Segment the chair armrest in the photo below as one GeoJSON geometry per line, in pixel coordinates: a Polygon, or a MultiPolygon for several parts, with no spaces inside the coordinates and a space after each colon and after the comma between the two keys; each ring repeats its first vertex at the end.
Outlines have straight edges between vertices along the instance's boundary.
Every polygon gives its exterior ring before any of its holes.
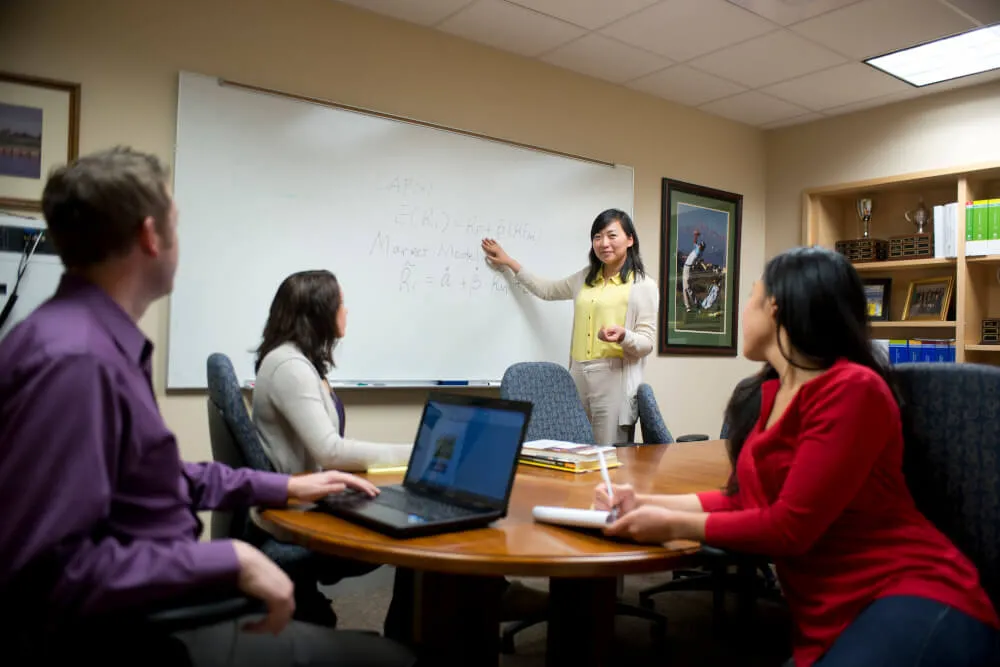
{"type": "Polygon", "coordinates": [[[710,439],[708,435],[704,434],[686,434],[676,438],[676,442],[685,442],[706,441],[710,439]]]}
{"type": "Polygon", "coordinates": [[[262,601],[240,595],[235,596],[188,603],[178,603],[174,606],[164,607],[147,613],[145,621],[148,626],[165,634],[169,634],[238,618],[245,615],[266,613],[266,605],[262,601]]]}

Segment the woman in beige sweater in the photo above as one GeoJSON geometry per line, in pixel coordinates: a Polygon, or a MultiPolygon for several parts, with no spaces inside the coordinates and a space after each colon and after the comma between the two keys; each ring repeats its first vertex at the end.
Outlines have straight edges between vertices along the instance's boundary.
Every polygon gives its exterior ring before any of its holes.
{"type": "Polygon", "coordinates": [[[305,271],[291,275],[282,282],[274,298],[257,355],[252,417],[264,449],[277,471],[290,474],[327,469],[364,472],[368,467],[406,465],[413,445],[371,443],[345,438],[345,412],[339,398],[332,392],[325,378],[333,364],[332,349],[345,332],[347,311],[338,281],[330,271],[305,271]]]}
{"type": "Polygon", "coordinates": [[[610,444],[630,441],[637,416],[636,396],[647,357],[654,348],[658,313],[659,295],[656,283],[646,275],[639,251],[639,241],[630,216],[622,210],[608,209],[596,217],[591,228],[591,247],[588,267],[560,280],[547,280],[529,273],[493,239],[483,239],[482,246],[488,261],[495,266],[508,268],[529,292],[544,300],[574,300],[574,311],[569,368],[593,428],[597,444],[610,444]]]}

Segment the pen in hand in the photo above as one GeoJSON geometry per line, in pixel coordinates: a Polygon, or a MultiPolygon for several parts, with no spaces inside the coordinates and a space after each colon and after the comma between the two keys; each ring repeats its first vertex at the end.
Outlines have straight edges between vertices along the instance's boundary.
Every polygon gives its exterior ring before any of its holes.
{"type": "Polygon", "coordinates": [[[609,499],[609,522],[617,521],[619,514],[618,507],[615,505],[612,487],[605,459],[602,451],[598,450],[598,455],[602,477],[606,487],[609,499]]]}

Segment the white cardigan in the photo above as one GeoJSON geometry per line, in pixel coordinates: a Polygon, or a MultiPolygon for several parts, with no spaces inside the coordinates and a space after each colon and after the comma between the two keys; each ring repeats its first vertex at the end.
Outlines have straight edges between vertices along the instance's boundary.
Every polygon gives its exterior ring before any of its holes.
{"type": "MultiPolygon", "coordinates": [[[[619,425],[631,425],[636,422],[638,413],[636,395],[638,386],[642,383],[646,357],[654,350],[658,317],[659,293],[655,280],[647,277],[636,279],[631,286],[625,319],[626,335],[620,344],[623,351],[623,370],[622,377],[624,398],[619,411],[619,425]]],[[[560,280],[544,280],[522,269],[519,273],[514,274],[515,280],[536,296],[544,300],[570,300],[575,298],[583,287],[589,267],[560,280]]]]}
{"type": "Polygon", "coordinates": [[[340,437],[339,418],[331,396],[319,373],[294,343],[285,343],[266,354],[256,375],[252,406],[252,418],[266,453],[278,472],[292,474],[329,469],[348,471],[365,471],[368,467],[406,465],[413,445],[369,443],[340,437]]]}

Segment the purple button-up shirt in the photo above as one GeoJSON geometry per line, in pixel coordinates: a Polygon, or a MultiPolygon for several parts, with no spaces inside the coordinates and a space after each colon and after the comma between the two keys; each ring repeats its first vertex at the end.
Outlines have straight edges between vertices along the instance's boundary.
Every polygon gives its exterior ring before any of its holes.
{"type": "Polygon", "coordinates": [[[101,289],[76,277],[65,275],[55,296],[18,325],[0,344],[0,597],[5,605],[14,604],[4,592],[14,590],[43,603],[49,621],[58,622],[165,601],[212,587],[235,589],[239,566],[230,540],[198,541],[200,526],[194,511],[252,505],[280,506],[287,502],[287,476],[207,463],[182,463],[176,442],[159,413],[150,378],[151,345],[127,314],[101,289]]]}

